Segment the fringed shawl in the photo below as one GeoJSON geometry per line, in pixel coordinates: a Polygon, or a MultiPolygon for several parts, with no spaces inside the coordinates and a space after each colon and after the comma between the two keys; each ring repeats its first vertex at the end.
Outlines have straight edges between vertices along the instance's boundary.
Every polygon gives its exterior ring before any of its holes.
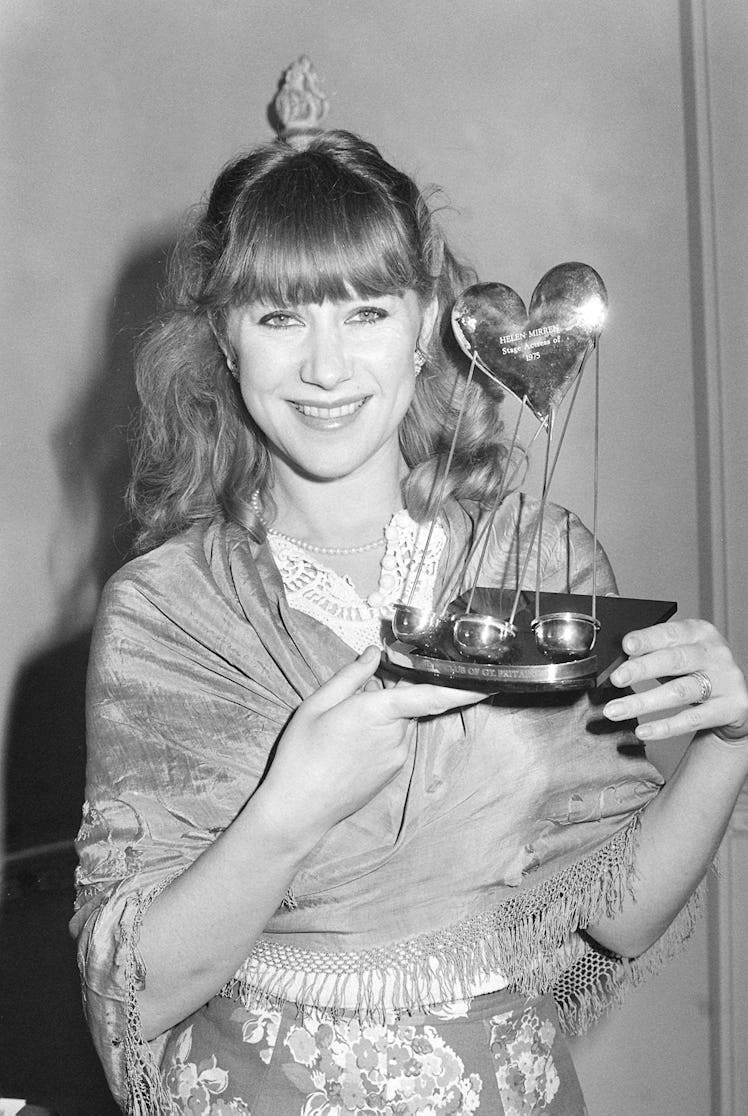
{"type": "MultiPolygon", "coordinates": [[[[533,994],[555,989],[565,1027],[581,1030],[690,930],[690,911],[645,958],[631,964],[595,948],[579,931],[620,907],[625,891],[635,889],[634,859],[639,812],[663,783],[632,734],[603,720],[595,694],[497,697],[474,707],[414,724],[409,759],[397,777],[364,808],[330,830],[301,867],[286,898],[234,978],[221,992],[250,1004],[275,1004],[290,999],[305,1007],[372,1017],[459,999],[489,973],[499,973],[513,989],[533,994]]],[[[135,993],[146,979],[137,952],[138,927],[150,901],[231,823],[259,782],[278,734],[298,703],[354,656],[325,626],[289,608],[268,546],[253,543],[239,526],[217,521],[194,528],[126,566],[105,588],[93,642],[88,691],[88,787],[79,844],[78,912],[73,921],[92,1032],[114,1093],[133,1113],[169,1112],[156,1067],[167,1037],[145,1044],[140,1035],[135,993]]],[[[589,592],[592,545],[588,531],[569,512],[547,508],[540,565],[544,589],[589,592]]],[[[502,506],[481,581],[490,585],[513,585],[537,507],[514,496],[502,506]]],[[[447,514],[448,541],[439,576],[446,598],[459,589],[459,577],[478,525],[472,510],[452,505],[447,514]]],[[[603,552],[599,554],[598,585],[602,593],[616,589],[603,552]]],[[[536,582],[532,562],[526,584],[536,582]]]]}

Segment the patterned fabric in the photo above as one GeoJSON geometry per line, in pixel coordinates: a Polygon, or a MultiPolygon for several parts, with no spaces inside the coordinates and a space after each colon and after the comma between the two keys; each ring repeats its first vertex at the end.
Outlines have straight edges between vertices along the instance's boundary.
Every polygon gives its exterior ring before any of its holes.
{"type": "Polygon", "coordinates": [[[415,606],[432,607],[434,586],[440,557],[446,540],[443,528],[437,523],[432,533],[428,524],[418,525],[404,509],[396,513],[385,529],[385,550],[381,563],[378,589],[364,601],[360,598],[352,582],[324,566],[324,556],[317,556],[284,536],[268,535],[268,542],[279,570],[289,605],[324,624],[359,654],[369,645],[382,646],[383,621],[391,620],[395,602],[407,601],[415,606]]]}
{"type": "Polygon", "coordinates": [[[329,1020],[312,1011],[301,1017],[291,1008],[272,1010],[248,1009],[220,999],[176,1028],[164,1054],[162,1075],[174,1113],[207,1116],[344,1116],[350,1112],[370,1116],[442,1116],[473,1113],[512,1116],[583,1116],[587,1112],[551,997],[531,999],[497,993],[396,1020],[377,1022],[345,1017],[329,1020]]]}
{"type": "MultiPolygon", "coordinates": [[[[278,909],[224,993],[251,1010],[277,1010],[289,1003],[373,1021],[465,999],[487,975],[499,974],[519,993],[532,997],[561,986],[566,1022],[584,1027],[648,966],[602,955],[577,931],[616,909],[632,886],[638,811],[657,793],[662,780],[628,732],[605,722],[588,694],[500,698],[412,725],[408,759],[396,777],[359,812],[332,828],[301,866],[292,884],[293,899],[278,909]]],[[[139,927],[155,894],[192,863],[234,819],[260,780],[278,735],[297,704],[352,658],[354,651],[325,625],[290,606],[269,545],[252,543],[239,525],[216,521],[194,528],[124,567],[105,589],[92,647],[88,692],[88,799],[79,841],[78,911],[73,921],[91,1030],[114,1094],[133,1113],[148,1116],[173,1111],[157,1068],[172,1033],[145,1044],[140,1032],[136,993],[148,980],[138,949],[139,927]]],[[[592,549],[589,533],[573,515],[549,506],[538,560],[544,589],[589,592],[592,549]]],[[[538,507],[513,496],[501,507],[483,570],[487,585],[514,586],[538,507]]],[[[479,509],[451,504],[445,510],[445,540],[435,590],[447,600],[459,590],[466,557],[481,534],[479,509]]],[[[194,1062],[206,1090],[228,1052],[216,1053],[217,1063],[194,1062]]],[[[615,589],[603,554],[599,554],[598,591],[615,589]]],[[[535,586],[535,558],[526,572],[528,586],[535,586]]],[[[671,940],[689,932],[689,914],[671,940]]]]}

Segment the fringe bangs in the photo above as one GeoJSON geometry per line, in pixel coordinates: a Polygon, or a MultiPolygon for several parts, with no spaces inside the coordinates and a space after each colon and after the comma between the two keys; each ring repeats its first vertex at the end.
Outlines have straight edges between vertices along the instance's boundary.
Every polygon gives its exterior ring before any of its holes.
{"type": "Polygon", "coordinates": [[[383,194],[358,176],[309,158],[290,177],[286,171],[268,175],[238,202],[229,221],[225,245],[205,298],[219,309],[254,301],[288,305],[347,299],[353,294],[365,297],[414,289],[422,298],[430,295],[436,280],[421,265],[420,231],[410,226],[405,212],[394,208],[383,194]]]}

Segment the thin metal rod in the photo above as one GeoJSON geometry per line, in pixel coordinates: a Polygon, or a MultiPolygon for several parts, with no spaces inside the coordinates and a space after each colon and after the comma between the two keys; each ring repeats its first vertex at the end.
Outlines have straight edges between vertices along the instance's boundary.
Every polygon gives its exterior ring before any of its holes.
{"type": "Polygon", "coordinates": [[[549,485],[548,475],[551,447],[556,412],[553,408],[548,415],[548,432],[545,457],[543,483],[537,537],[538,560],[536,565],[535,614],[535,620],[539,617],[540,607],[541,563],[539,559],[542,546],[544,515],[549,485]]]}
{"type": "Polygon", "coordinates": [[[472,380],[478,354],[474,352],[471,361],[461,402],[438,496],[419,564],[409,592],[406,604],[411,605],[414,596],[416,587],[420,578],[438,517],[440,513],[449,474],[466,405],[469,390],[472,380]]]}
{"type": "MultiPolygon", "coordinates": [[[[521,458],[515,465],[504,488],[504,495],[514,482],[521,469],[526,463],[532,448],[540,432],[545,428],[541,421],[536,428],[527,446],[523,448],[521,458]]],[[[465,575],[472,559],[484,542],[486,534],[490,527],[490,522],[485,522],[471,545],[466,558],[459,591],[463,593],[465,584],[465,575]]]]}
{"type": "MultiPolygon", "coordinates": [[[[582,358],[572,397],[559,440],[548,478],[548,489],[550,487],[565,437],[581,383],[582,373],[590,350],[588,348],[582,358]]],[[[519,577],[509,623],[513,624],[522,591],[522,587],[533,551],[539,525],[539,519],[537,519],[530,538],[524,561],[519,577]]],[[[545,419],[540,428],[546,425],[545,419]]]]}
{"type": "MultiPolygon", "coordinates": [[[[480,574],[486,554],[492,526],[498,509],[503,499],[509,484],[514,478],[519,467],[518,463],[511,475],[506,470],[499,487],[484,530],[484,540],[476,568],[473,583],[466,606],[466,615],[471,612],[474,595],[477,587],[480,574]]],[[[527,396],[522,399],[522,405],[519,410],[506,461],[510,461],[517,444],[519,429],[524,412],[527,396]]]]}
{"type": "Polygon", "coordinates": [[[597,568],[598,562],[597,547],[598,525],[599,487],[599,432],[600,410],[600,340],[598,335],[595,341],[595,398],[594,421],[594,473],[593,496],[593,552],[592,575],[592,604],[591,613],[593,621],[596,621],[597,578],[597,568]]]}

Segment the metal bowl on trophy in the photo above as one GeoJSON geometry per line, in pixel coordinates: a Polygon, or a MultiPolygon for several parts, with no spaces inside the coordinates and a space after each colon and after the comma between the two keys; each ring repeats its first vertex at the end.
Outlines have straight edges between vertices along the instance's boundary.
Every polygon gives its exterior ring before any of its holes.
{"type": "MultiPolygon", "coordinates": [[[[597,595],[597,533],[599,488],[600,336],[607,316],[608,296],[600,275],[589,265],[572,261],[550,269],[537,284],[527,307],[514,289],[499,283],[479,283],[462,292],[452,309],[452,326],[457,342],[470,361],[466,390],[477,371],[520,401],[520,408],[506,458],[509,465],[483,522],[469,588],[443,609],[415,607],[420,569],[410,583],[409,597],[395,605],[391,638],[385,641],[385,659],[396,673],[413,679],[498,692],[590,689],[601,684],[624,657],[621,642],[627,631],[664,621],[677,610],[674,602],[597,595]],[[594,421],[590,466],[593,483],[593,551],[590,594],[550,593],[541,588],[539,560],[534,591],[524,585],[531,562],[541,551],[545,507],[588,357],[595,352],[594,421]],[[480,579],[493,521],[538,435],[545,434],[543,478],[539,509],[513,590],[482,585],[480,579]],[[525,415],[533,424],[532,435],[523,447],[518,433],[525,415]],[[566,411],[563,423],[557,422],[562,403],[566,411]]],[[[451,463],[460,435],[466,389],[448,454],[429,534],[441,513],[451,463]]]]}
{"type": "Polygon", "coordinates": [[[442,625],[442,618],[437,612],[411,604],[399,603],[395,606],[392,621],[392,629],[396,638],[423,651],[436,650],[438,645],[439,632],[442,625]]]}

